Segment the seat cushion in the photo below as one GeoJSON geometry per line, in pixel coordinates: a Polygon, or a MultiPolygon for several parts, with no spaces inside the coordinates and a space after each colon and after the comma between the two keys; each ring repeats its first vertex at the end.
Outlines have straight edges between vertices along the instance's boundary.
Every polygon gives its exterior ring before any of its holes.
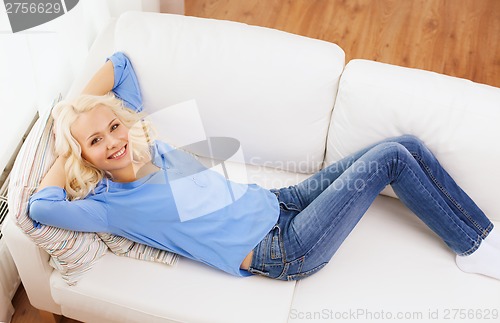
{"type": "Polygon", "coordinates": [[[293,297],[295,282],[274,281],[260,276],[253,276],[244,278],[231,276],[202,264],[181,257],[176,266],[168,266],[160,264],[140,261],[108,254],[99,261],[90,272],[81,279],[78,285],[70,287],[65,284],[59,273],[54,272],[51,278],[51,289],[54,300],[60,304],[63,315],[87,322],[221,322],[286,322],[290,305],[293,297]]]}
{"type": "Polygon", "coordinates": [[[489,313],[491,319],[494,311],[500,311],[500,281],[485,276],[463,273],[455,264],[455,256],[440,239],[436,234],[431,231],[398,200],[391,197],[379,196],[328,264],[318,273],[297,283],[291,309],[289,322],[311,322],[310,315],[318,315],[344,322],[373,322],[375,318],[385,314],[386,321],[395,320],[398,315],[404,315],[404,322],[437,322],[456,321],[473,323],[481,320],[479,315],[489,313]],[[468,316],[461,320],[453,315],[463,315],[464,311],[468,316]],[[435,315],[436,310],[439,316],[437,320],[428,315],[435,315]],[[454,310],[463,311],[458,314],[454,310]],[[448,321],[444,318],[448,313],[448,321]]]}

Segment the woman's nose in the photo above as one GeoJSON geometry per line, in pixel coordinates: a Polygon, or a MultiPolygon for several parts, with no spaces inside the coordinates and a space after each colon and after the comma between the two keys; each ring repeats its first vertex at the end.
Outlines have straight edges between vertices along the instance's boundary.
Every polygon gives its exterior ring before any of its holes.
{"type": "Polygon", "coordinates": [[[108,149],[113,149],[117,147],[119,141],[118,139],[111,136],[110,136],[107,143],[108,149]]]}

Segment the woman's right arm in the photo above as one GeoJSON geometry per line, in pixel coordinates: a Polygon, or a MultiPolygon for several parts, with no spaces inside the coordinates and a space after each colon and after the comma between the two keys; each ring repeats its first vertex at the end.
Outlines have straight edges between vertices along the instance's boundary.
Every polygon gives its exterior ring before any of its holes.
{"type": "Polygon", "coordinates": [[[64,188],[66,179],[64,167],[67,158],[59,156],[44,177],[37,190],[29,199],[28,208],[28,213],[31,219],[38,223],[54,226],[69,230],[89,232],[105,232],[108,230],[106,205],[104,197],[96,199],[87,199],[71,201],[67,200],[66,192],[64,188]]]}
{"type": "Polygon", "coordinates": [[[89,232],[108,232],[106,201],[104,197],[96,199],[87,199],[71,201],[67,200],[66,192],[64,188],[66,177],[64,168],[67,158],[59,156],[46,174],[35,193],[30,197],[28,205],[28,213],[31,219],[36,222],[36,226],[40,223],[57,227],[69,230],[89,232]]]}
{"type": "Polygon", "coordinates": [[[138,112],[142,111],[142,97],[137,77],[133,68],[131,62],[125,54],[121,52],[117,52],[108,58],[105,64],[95,73],[82,92],[82,94],[99,95],[104,95],[111,91],[119,98],[124,101],[126,106],[138,112]]]}
{"type": "Polygon", "coordinates": [[[114,67],[112,61],[108,60],[94,75],[88,83],[82,92],[82,94],[97,95],[105,95],[113,89],[114,85],[114,67]]]}
{"type": "Polygon", "coordinates": [[[38,187],[36,193],[46,187],[55,186],[63,188],[65,187],[66,177],[64,167],[67,158],[63,157],[64,156],[59,156],[44,177],[38,187]]]}

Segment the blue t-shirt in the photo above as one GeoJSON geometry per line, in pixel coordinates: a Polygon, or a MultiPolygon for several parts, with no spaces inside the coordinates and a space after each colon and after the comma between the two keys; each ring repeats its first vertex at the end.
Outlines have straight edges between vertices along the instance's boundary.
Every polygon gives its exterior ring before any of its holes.
{"type": "MultiPolygon", "coordinates": [[[[279,206],[275,195],[268,190],[254,184],[241,184],[230,181],[220,174],[204,166],[188,153],[174,148],[163,142],[157,140],[152,148],[152,162],[161,169],[151,174],[129,183],[119,183],[106,179],[102,180],[91,194],[82,200],[70,201],[66,200],[66,191],[62,188],[54,186],[47,187],[36,193],[29,199],[29,215],[34,221],[71,230],[91,232],[107,232],[125,237],[131,240],[171,252],[199,261],[237,276],[249,276],[249,272],[238,269],[245,257],[264,237],[278,220],[279,206]]],[[[143,108],[136,77],[129,60],[121,53],[116,53],[110,58],[115,66],[115,94],[125,101],[127,105],[136,109],[143,108]],[[135,93],[130,98],[127,93],[135,93]]]]}

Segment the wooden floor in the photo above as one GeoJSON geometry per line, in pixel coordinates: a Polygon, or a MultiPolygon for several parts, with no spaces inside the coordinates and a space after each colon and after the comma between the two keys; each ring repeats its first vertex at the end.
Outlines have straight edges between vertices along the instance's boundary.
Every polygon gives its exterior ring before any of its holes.
{"type": "MultiPolygon", "coordinates": [[[[20,285],[12,301],[12,303],[16,310],[12,318],[11,323],[38,323],[43,322],[39,314],[39,311],[30,305],[29,301],[23,286],[20,285]]],[[[65,317],[61,317],[60,323],[79,323],[79,321],[73,320],[65,317]]]]}
{"type": "MultiPolygon", "coordinates": [[[[185,15],[229,20],[278,29],[293,33],[336,43],[346,51],[346,61],[356,58],[362,58],[409,67],[419,68],[464,78],[477,82],[500,87],[500,0],[185,0],[185,15]]],[[[20,288],[13,302],[16,310],[12,323],[39,323],[38,311],[30,306],[23,288],[20,288]]],[[[63,317],[64,323],[77,322],[63,317]]]]}
{"type": "Polygon", "coordinates": [[[398,65],[429,70],[449,75],[466,78],[474,81],[500,87],[500,0],[495,0],[185,0],[186,15],[232,20],[276,29],[336,43],[346,52],[346,61],[355,58],[363,58],[398,65]]]}

